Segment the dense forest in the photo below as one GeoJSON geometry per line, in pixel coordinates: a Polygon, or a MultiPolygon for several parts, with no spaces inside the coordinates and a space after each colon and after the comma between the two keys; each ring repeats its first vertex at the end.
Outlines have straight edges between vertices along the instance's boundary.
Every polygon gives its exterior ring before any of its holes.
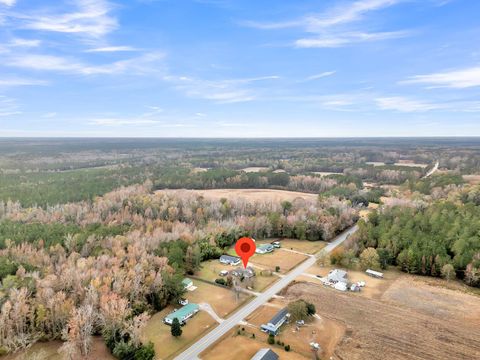
{"type": "Polygon", "coordinates": [[[480,226],[479,187],[462,194],[462,202],[456,202],[441,200],[425,206],[414,207],[404,206],[388,207],[380,211],[371,212],[367,221],[359,221],[359,230],[356,235],[358,240],[355,246],[356,255],[361,254],[366,248],[373,248],[377,249],[380,265],[397,265],[404,271],[415,274],[438,276],[449,276],[449,269],[454,269],[457,276],[465,281],[468,285],[480,287],[480,226]]]}

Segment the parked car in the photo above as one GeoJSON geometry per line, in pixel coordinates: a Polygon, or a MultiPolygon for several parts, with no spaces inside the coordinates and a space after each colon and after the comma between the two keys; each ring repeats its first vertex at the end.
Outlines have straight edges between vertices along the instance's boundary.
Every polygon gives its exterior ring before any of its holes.
{"type": "Polygon", "coordinates": [[[272,244],[274,248],[279,248],[281,247],[281,243],[278,241],[273,241],[272,243],[271,241],[271,246],[272,244]]]}
{"type": "Polygon", "coordinates": [[[189,303],[187,299],[181,298],[178,302],[180,305],[184,306],[188,304],[189,303]]]}
{"type": "Polygon", "coordinates": [[[219,275],[222,276],[226,276],[230,273],[226,270],[221,270],[223,271],[220,271],[219,275]]]}

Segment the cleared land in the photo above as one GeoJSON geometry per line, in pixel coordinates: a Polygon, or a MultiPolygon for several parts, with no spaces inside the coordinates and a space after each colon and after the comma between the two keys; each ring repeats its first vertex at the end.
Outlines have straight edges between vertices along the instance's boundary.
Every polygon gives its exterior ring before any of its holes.
{"type": "MultiPolygon", "coordinates": [[[[151,319],[150,319],[142,335],[144,341],[151,341],[154,345],[157,360],[171,359],[178,352],[201,336],[206,331],[214,327],[216,323],[214,319],[210,315],[203,311],[201,311],[188,321],[186,325],[182,327],[183,333],[179,338],[174,338],[171,334],[170,326],[163,323],[163,318],[170,313],[173,309],[171,306],[154,315],[151,319]]],[[[103,359],[101,356],[95,359],[103,359]]]]}
{"type": "MultiPolygon", "coordinates": [[[[206,283],[198,280],[194,280],[194,284],[198,288],[191,292],[186,292],[185,296],[190,302],[199,304],[202,303],[206,303],[210,304],[214,311],[222,318],[226,317],[238,307],[251,297],[244,293],[238,294],[238,300],[233,291],[226,288],[206,283]]],[[[189,322],[186,326],[190,326],[189,322]]]]}
{"type": "Polygon", "coordinates": [[[308,254],[313,254],[319,251],[327,245],[327,242],[321,241],[314,241],[291,239],[281,239],[275,238],[277,239],[273,239],[257,240],[256,242],[257,246],[261,244],[268,244],[274,241],[280,241],[282,249],[288,249],[308,254]]]}
{"type": "Polygon", "coordinates": [[[325,177],[331,175],[343,175],[343,173],[339,172],[313,172],[313,174],[320,175],[321,177],[325,177]]]}
{"type": "MultiPolygon", "coordinates": [[[[51,341],[44,343],[36,343],[29,349],[10,356],[0,357],[3,360],[28,360],[36,358],[43,360],[61,360],[64,358],[57,352],[63,343],[60,341],[51,341]]],[[[104,340],[100,337],[94,337],[92,343],[92,349],[90,354],[86,357],[82,357],[82,360],[96,360],[100,359],[111,360],[115,360],[115,357],[112,356],[105,345],[104,340]]]]}
{"type": "Polygon", "coordinates": [[[475,185],[480,184],[480,175],[463,175],[463,179],[470,184],[475,185]]]}
{"type": "Polygon", "coordinates": [[[365,297],[350,293],[344,293],[310,283],[302,282],[295,283],[282,293],[290,301],[303,298],[316,304],[317,310],[321,318],[327,318],[346,325],[345,335],[333,354],[333,359],[363,359],[384,360],[387,353],[389,359],[441,359],[478,359],[480,352],[480,313],[480,297],[448,289],[433,287],[422,281],[417,276],[413,281],[411,276],[404,275],[398,278],[384,293],[381,299],[365,297]]]}
{"type": "Polygon", "coordinates": [[[249,260],[253,264],[268,270],[275,270],[276,266],[280,266],[280,272],[284,273],[289,271],[297,265],[309,257],[300,254],[280,249],[276,249],[274,252],[265,254],[256,254],[249,260]]]}
{"type": "Polygon", "coordinates": [[[255,172],[265,172],[269,170],[269,168],[267,167],[247,167],[240,170],[248,173],[255,172]]]}
{"type": "Polygon", "coordinates": [[[261,189],[220,189],[198,190],[192,190],[182,189],[180,190],[166,189],[164,190],[157,190],[157,194],[165,193],[169,194],[180,193],[188,193],[200,195],[212,200],[219,200],[222,198],[226,198],[230,200],[235,199],[242,198],[248,201],[280,201],[285,200],[292,201],[297,198],[301,198],[308,200],[317,201],[318,195],[314,194],[283,190],[261,189]]]}

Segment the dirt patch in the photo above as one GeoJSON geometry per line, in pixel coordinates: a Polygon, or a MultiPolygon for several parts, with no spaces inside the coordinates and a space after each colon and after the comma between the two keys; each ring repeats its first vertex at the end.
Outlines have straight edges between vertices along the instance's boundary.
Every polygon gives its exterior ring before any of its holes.
{"type": "Polygon", "coordinates": [[[302,198],[306,200],[317,201],[318,195],[314,194],[283,190],[261,189],[220,189],[198,190],[188,190],[184,189],[180,190],[164,189],[166,190],[159,190],[155,193],[160,194],[164,193],[169,194],[173,194],[180,193],[201,195],[210,200],[219,200],[222,198],[226,198],[230,200],[242,198],[248,201],[272,201],[279,202],[285,200],[292,201],[298,198],[302,198]]]}
{"type": "MultiPolygon", "coordinates": [[[[472,322],[465,322],[461,316],[448,314],[441,317],[432,316],[416,309],[397,305],[392,303],[336,291],[308,283],[294,283],[283,293],[289,301],[301,298],[314,303],[320,316],[345,324],[346,332],[341,343],[337,347],[332,355],[333,359],[345,359],[358,360],[363,359],[382,360],[386,358],[391,359],[436,359],[440,360],[461,359],[478,359],[480,352],[480,326],[472,322]]],[[[477,309],[480,305],[480,299],[473,300],[477,309]]],[[[435,300],[430,306],[435,307],[437,302],[435,300]]]]}

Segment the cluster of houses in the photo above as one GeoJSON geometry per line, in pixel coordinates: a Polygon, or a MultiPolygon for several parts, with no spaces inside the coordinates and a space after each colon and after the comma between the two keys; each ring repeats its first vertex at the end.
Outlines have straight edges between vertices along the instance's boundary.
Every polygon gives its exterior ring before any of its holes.
{"type": "MultiPolygon", "coordinates": [[[[345,270],[337,269],[332,269],[326,277],[320,277],[320,279],[324,285],[330,286],[340,291],[346,291],[348,290],[356,292],[360,291],[366,284],[365,281],[349,282],[347,273],[345,270]]],[[[365,270],[367,275],[378,278],[383,278],[383,273],[369,269],[365,270]]]]}

